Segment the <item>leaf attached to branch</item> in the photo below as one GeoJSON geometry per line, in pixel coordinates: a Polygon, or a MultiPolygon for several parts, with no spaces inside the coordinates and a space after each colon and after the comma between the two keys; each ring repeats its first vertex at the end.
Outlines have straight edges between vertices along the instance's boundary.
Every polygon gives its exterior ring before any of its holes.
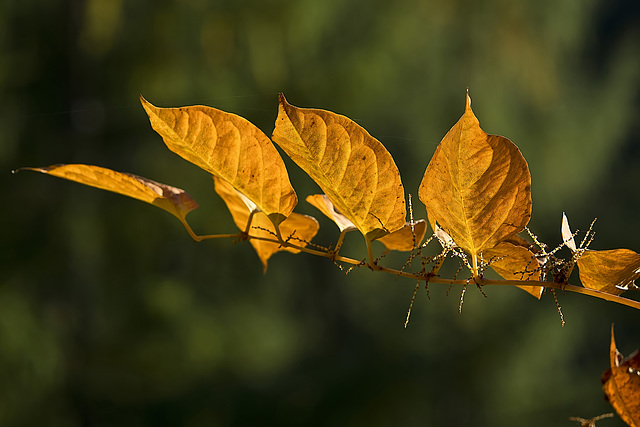
{"type": "Polygon", "coordinates": [[[165,210],[175,216],[186,225],[185,216],[199,205],[183,190],[132,174],[119,172],[97,166],[81,164],[60,164],[47,167],[33,168],[22,168],[18,170],[30,170],[43,173],[120,194],[146,202],[165,210]]]}
{"type": "Polygon", "coordinates": [[[242,117],[205,106],[193,106],[178,108],[157,108],[141,97],[142,104],[148,115],[153,128],[163,139],[168,148],[185,159],[215,176],[222,178],[249,199],[276,224],[280,222],[290,214],[297,203],[297,197],[291,185],[283,160],[267,136],[254,125],[242,117]]]}
{"type": "Polygon", "coordinates": [[[272,138],[300,168],[306,172],[320,187],[340,213],[350,220],[369,241],[404,227],[406,214],[404,192],[398,170],[390,154],[379,141],[374,138],[363,128],[348,118],[325,110],[300,108],[290,105],[281,93],[279,103],[279,110],[275,128],[272,138]]]}
{"type": "MultiPolygon", "coordinates": [[[[277,240],[276,230],[273,224],[265,214],[259,210],[251,208],[234,187],[222,179],[214,176],[215,191],[222,198],[230,212],[237,227],[244,232],[247,228],[248,222],[251,217],[249,234],[258,238],[251,238],[250,241],[262,263],[266,273],[268,259],[277,252],[284,250],[293,253],[300,253],[298,249],[283,246],[272,240],[277,240]],[[259,239],[269,239],[272,241],[261,240],[259,239]]],[[[316,234],[319,228],[318,222],[312,217],[292,212],[287,218],[278,225],[281,234],[284,240],[291,239],[291,243],[304,248],[316,234]]]]}
{"type": "Polygon", "coordinates": [[[436,222],[452,237],[456,244],[473,256],[493,247],[507,238],[523,230],[531,216],[531,179],[527,163],[516,146],[509,139],[495,135],[488,135],[479,127],[479,123],[471,109],[471,101],[468,95],[465,113],[441,141],[426,170],[419,191],[419,197],[426,206],[429,220],[434,230],[436,222]]]}

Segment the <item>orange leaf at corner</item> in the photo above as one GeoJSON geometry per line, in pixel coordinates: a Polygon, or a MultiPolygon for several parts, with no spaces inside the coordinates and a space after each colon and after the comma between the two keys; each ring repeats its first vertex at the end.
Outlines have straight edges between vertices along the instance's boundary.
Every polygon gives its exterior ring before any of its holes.
{"type": "Polygon", "coordinates": [[[501,136],[487,134],[480,128],[478,120],[471,109],[471,101],[468,95],[465,113],[440,142],[426,170],[419,191],[419,197],[426,206],[429,220],[433,228],[436,222],[452,237],[456,244],[472,255],[479,254],[482,250],[491,248],[507,238],[523,230],[531,217],[531,178],[527,163],[518,148],[509,140],[501,136]]]}
{"type": "MultiPolygon", "coordinates": [[[[222,198],[230,212],[237,227],[242,231],[246,230],[250,215],[253,210],[249,235],[273,240],[277,237],[274,225],[264,213],[247,203],[233,186],[222,179],[214,176],[215,191],[222,198]]],[[[281,234],[284,240],[293,237],[292,243],[303,248],[316,234],[319,228],[318,222],[312,217],[292,212],[287,218],[278,225],[281,234]]],[[[284,247],[276,242],[252,238],[250,242],[262,262],[264,271],[266,272],[268,260],[273,254],[283,250],[293,253],[299,253],[300,250],[290,247],[284,247]]]]}
{"type": "Polygon", "coordinates": [[[193,106],[178,108],[157,108],[140,96],[141,102],[149,117],[152,127],[163,139],[168,148],[185,159],[212,174],[225,180],[254,203],[276,224],[289,215],[297,203],[297,197],[292,187],[283,161],[275,147],[266,135],[250,122],[240,116],[205,106],[193,106]]]}
{"type": "Polygon", "coordinates": [[[615,249],[613,250],[586,250],[580,257],[577,262],[580,280],[585,287],[601,291],[615,295],[619,295],[629,288],[635,288],[634,282],[640,275],[640,254],[628,249],[615,249]]]}
{"type": "Polygon", "coordinates": [[[337,209],[356,226],[365,237],[370,241],[404,227],[406,214],[404,192],[398,169],[386,148],[363,128],[345,116],[319,109],[298,108],[289,104],[280,93],[278,116],[272,138],[300,168],[306,172],[320,187],[337,209]]]}
{"type": "Polygon", "coordinates": [[[136,175],[114,171],[109,169],[91,165],[79,164],[60,164],[38,168],[23,168],[19,170],[30,170],[43,173],[120,194],[146,202],[165,210],[178,218],[189,229],[185,221],[185,216],[199,205],[183,190],[136,175]]]}
{"type": "Polygon", "coordinates": [[[624,360],[623,357],[617,349],[614,336],[614,330],[612,324],[611,333],[610,356],[611,368],[604,372],[601,379],[603,384],[603,389],[608,400],[623,421],[632,427],[640,427],[640,353],[638,350],[624,360]]]}
{"type": "MultiPolygon", "coordinates": [[[[529,280],[540,281],[540,272],[539,265],[534,253],[527,247],[525,246],[526,242],[522,239],[514,240],[510,241],[504,241],[490,249],[483,251],[483,257],[486,262],[490,262],[490,267],[506,280],[529,280]],[[516,242],[520,244],[512,243],[516,242]]],[[[541,286],[533,286],[519,285],[517,286],[540,300],[544,288],[541,286]]]]}

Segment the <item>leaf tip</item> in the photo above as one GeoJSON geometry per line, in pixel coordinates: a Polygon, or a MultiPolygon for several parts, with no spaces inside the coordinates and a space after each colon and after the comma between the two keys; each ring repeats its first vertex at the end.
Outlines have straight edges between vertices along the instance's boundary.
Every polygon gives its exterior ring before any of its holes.
{"type": "Polygon", "coordinates": [[[465,111],[470,111],[471,109],[471,99],[469,93],[469,89],[467,86],[466,95],[466,104],[465,111]]]}

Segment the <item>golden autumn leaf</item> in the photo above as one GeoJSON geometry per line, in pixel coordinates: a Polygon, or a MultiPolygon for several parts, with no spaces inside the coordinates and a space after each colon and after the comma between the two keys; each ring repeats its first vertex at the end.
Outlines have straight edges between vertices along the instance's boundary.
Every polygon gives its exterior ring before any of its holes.
{"type": "Polygon", "coordinates": [[[580,257],[577,262],[580,280],[585,287],[613,294],[618,295],[630,288],[635,288],[634,282],[640,275],[640,254],[628,249],[616,249],[612,250],[586,250],[580,257]]]}
{"type": "Polygon", "coordinates": [[[623,357],[617,349],[615,342],[613,324],[611,330],[610,359],[611,368],[604,372],[601,379],[603,386],[603,390],[608,400],[623,421],[632,427],[640,427],[640,351],[635,352],[625,359],[623,357]]]}
{"type": "Polygon", "coordinates": [[[292,212],[297,202],[297,197],[291,185],[283,160],[267,136],[254,125],[242,117],[205,106],[194,106],[178,108],[157,108],[140,96],[141,102],[149,117],[152,127],[163,139],[168,148],[185,159],[215,176],[222,178],[248,198],[276,224],[280,222],[292,212]]]}
{"type": "Polygon", "coordinates": [[[479,123],[471,109],[471,101],[468,94],[465,113],[440,142],[426,170],[419,191],[419,197],[426,206],[429,220],[433,228],[436,222],[451,236],[458,246],[474,256],[486,249],[490,249],[507,238],[523,230],[531,216],[531,179],[527,163],[517,147],[509,140],[501,136],[487,134],[479,127],[479,123]]]}
{"type": "Polygon", "coordinates": [[[386,235],[376,240],[385,245],[386,248],[390,250],[405,251],[410,251],[419,246],[423,240],[426,230],[426,221],[421,219],[422,220],[415,221],[413,225],[413,231],[410,223],[406,223],[404,227],[392,233],[386,235]]]}
{"type": "MultiPolygon", "coordinates": [[[[485,261],[492,261],[490,267],[506,280],[529,280],[540,281],[540,276],[539,265],[534,253],[526,245],[515,244],[510,241],[503,241],[494,247],[483,251],[483,257],[485,261]]],[[[517,286],[540,300],[544,288],[541,286],[529,286],[519,285],[517,286]]],[[[522,241],[525,243],[524,239],[519,238],[514,242],[522,241]]]]}
{"type": "Polygon", "coordinates": [[[370,241],[404,227],[406,214],[404,192],[398,170],[390,154],[379,141],[374,138],[363,128],[348,118],[325,110],[300,108],[288,104],[284,96],[280,94],[278,115],[272,138],[300,168],[304,170],[320,187],[338,210],[355,225],[366,238],[370,241]]]}
{"type": "Polygon", "coordinates": [[[333,204],[325,194],[315,194],[307,196],[306,201],[318,209],[338,226],[341,232],[356,230],[357,228],[350,220],[337,210],[333,204]]]}
{"type": "Polygon", "coordinates": [[[18,170],[30,170],[43,173],[131,197],[149,203],[167,211],[178,218],[186,225],[185,218],[188,213],[198,207],[197,203],[183,190],[142,177],[127,173],[117,172],[109,169],[96,166],[80,164],[60,164],[39,168],[22,168],[18,170]]]}
{"type": "MultiPolygon", "coordinates": [[[[240,193],[230,184],[220,178],[214,176],[215,191],[224,201],[232,215],[235,224],[241,231],[245,231],[252,211],[251,204],[242,198],[240,193]]],[[[287,218],[278,225],[283,239],[293,237],[292,243],[304,247],[316,234],[319,228],[318,222],[312,217],[292,212],[287,218]]],[[[283,250],[293,253],[300,253],[298,249],[282,246],[276,242],[253,239],[249,239],[262,263],[264,271],[266,272],[268,259],[275,253],[283,250]]],[[[260,238],[275,239],[275,226],[264,213],[254,209],[249,234],[260,238]]]]}

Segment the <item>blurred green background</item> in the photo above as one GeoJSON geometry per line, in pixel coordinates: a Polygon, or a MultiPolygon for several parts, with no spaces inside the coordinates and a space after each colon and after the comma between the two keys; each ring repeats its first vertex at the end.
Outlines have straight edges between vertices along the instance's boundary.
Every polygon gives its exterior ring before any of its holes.
{"type": "MultiPolygon", "coordinates": [[[[0,293],[0,426],[224,426],[228,425],[463,426],[567,426],[570,416],[591,417],[611,410],[600,388],[600,375],[608,366],[609,330],[614,321],[619,348],[626,355],[640,346],[637,310],[574,294],[559,295],[567,325],[563,328],[550,294],[537,301],[516,288],[486,288],[487,300],[474,289],[468,290],[462,315],[458,315],[459,290],[431,284],[430,301],[421,289],[407,330],[402,328],[414,283],[361,269],[346,276],[326,260],[307,255],[276,254],[265,276],[251,246],[225,240],[194,243],[174,217],[151,206],[109,193],[33,173],[9,174],[15,167],[86,162],[133,173],[186,189],[202,206],[188,216],[194,229],[201,234],[236,232],[229,214],[215,193],[209,175],[169,152],[150,127],[137,94],[160,106],[205,104],[245,116],[270,136],[277,111],[277,93],[283,91],[293,105],[328,109],[352,117],[385,144],[396,160],[407,192],[414,195],[437,143],[463,113],[467,86],[483,130],[507,136],[519,146],[531,168],[534,204],[531,228],[552,247],[559,243],[561,213],[566,212],[574,229],[585,230],[597,216],[595,249],[640,248],[640,124],[640,8],[637,0],[529,1],[306,0],[294,1],[116,0],[4,1],[0,5],[0,167],[4,196],[0,293]]],[[[297,210],[320,218],[319,244],[336,240],[338,230],[302,200],[297,210]]],[[[287,160],[291,178],[301,200],[318,190],[314,183],[287,160]]],[[[360,239],[352,235],[345,254],[364,258],[360,239]]],[[[415,217],[426,217],[423,205],[414,197],[415,217]]],[[[623,425],[619,420],[604,420],[597,425],[623,425]]]]}

